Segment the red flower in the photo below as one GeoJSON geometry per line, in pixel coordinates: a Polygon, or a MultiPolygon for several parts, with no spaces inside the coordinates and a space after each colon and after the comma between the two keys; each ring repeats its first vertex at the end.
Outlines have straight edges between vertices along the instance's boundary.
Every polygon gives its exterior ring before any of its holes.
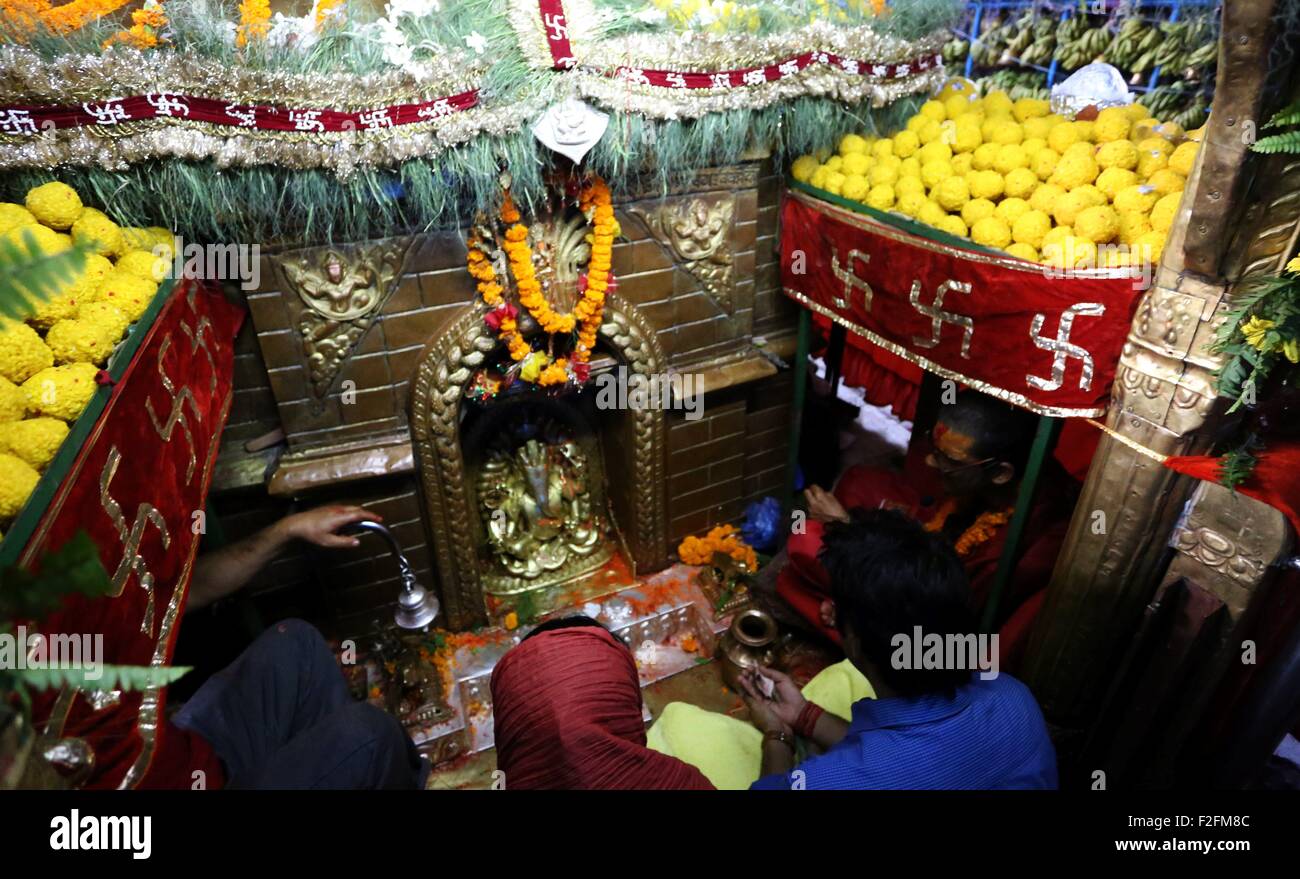
{"type": "Polygon", "coordinates": [[[579,361],[571,364],[572,371],[576,379],[581,383],[588,380],[590,373],[590,363],[579,361]]]}
{"type": "Polygon", "coordinates": [[[503,321],[507,319],[514,320],[517,316],[517,310],[512,304],[504,303],[493,310],[488,312],[484,317],[484,321],[489,328],[495,332],[499,331],[503,321]]]}

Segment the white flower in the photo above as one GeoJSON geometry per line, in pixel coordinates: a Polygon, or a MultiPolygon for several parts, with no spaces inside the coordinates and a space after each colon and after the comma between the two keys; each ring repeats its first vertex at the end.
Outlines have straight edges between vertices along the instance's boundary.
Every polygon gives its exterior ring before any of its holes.
{"type": "Polygon", "coordinates": [[[440,11],[440,0],[393,0],[387,4],[385,12],[387,18],[395,21],[403,17],[422,17],[434,12],[440,11]]]}
{"type": "Polygon", "coordinates": [[[277,47],[291,46],[300,50],[308,48],[317,41],[317,36],[314,17],[310,14],[300,17],[285,16],[281,13],[275,13],[266,37],[270,45],[277,47]]]}
{"type": "Polygon", "coordinates": [[[487,38],[475,31],[465,38],[466,44],[477,54],[482,54],[486,50],[487,38]]]}

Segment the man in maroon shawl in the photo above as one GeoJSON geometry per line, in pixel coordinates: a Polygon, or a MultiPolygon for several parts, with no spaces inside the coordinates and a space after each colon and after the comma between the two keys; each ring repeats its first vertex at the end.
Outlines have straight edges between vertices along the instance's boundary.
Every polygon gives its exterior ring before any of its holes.
{"type": "Polygon", "coordinates": [[[714,788],[695,767],[647,748],[639,675],[628,648],[595,621],[585,617],[571,617],[542,624],[502,658],[491,678],[497,763],[508,789],[671,789],[706,790],[714,788]]]}
{"type": "MultiPolygon", "coordinates": [[[[983,607],[991,592],[1034,427],[1033,416],[974,390],[961,393],[952,404],[941,408],[934,429],[923,445],[923,464],[914,459],[901,470],[859,466],[844,471],[832,493],[813,485],[807,490],[808,520],[790,536],[786,549],[788,560],[777,576],[776,593],[806,622],[838,644],[840,634],[826,622],[830,580],[818,558],[826,523],[849,520],[849,509],[895,508],[906,512],[931,531],[944,534],[953,544],[969,578],[974,606],[983,607]]],[[[1000,605],[998,625],[1047,584],[1073,509],[1073,486],[1067,475],[1048,460],[1020,548],[1016,567],[1000,605]]]]}

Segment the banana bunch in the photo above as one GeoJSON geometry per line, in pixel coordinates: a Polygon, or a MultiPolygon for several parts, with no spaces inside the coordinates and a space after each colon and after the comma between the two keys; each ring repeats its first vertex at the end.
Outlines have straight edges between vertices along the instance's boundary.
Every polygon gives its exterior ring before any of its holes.
{"type": "Polygon", "coordinates": [[[1080,15],[1067,20],[1066,25],[1076,21],[1085,22],[1081,30],[1078,26],[1071,28],[1071,33],[1076,35],[1066,40],[1064,25],[1057,41],[1055,58],[1060,66],[1068,71],[1076,69],[1094,61],[1104,53],[1111,44],[1112,36],[1105,26],[1087,27],[1086,20],[1080,15]]]}
{"type": "Polygon", "coordinates": [[[992,73],[982,79],[981,83],[985,92],[1003,90],[1014,100],[1025,98],[1050,99],[1050,93],[1046,85],[1045,75],[1037,71],[1013,68],[1003,68],[992,73]]]}
{"type": "Polygon", "coordinates": [[[1209,110],[1209,99],[1202,88],[1184,82],[1179,82],[1160,86],[1140,96],[1137,101],[1148,109],[1151,116],[1176,123],[1185,129],[1193,129],[1199,127],[1205,120],[1209,110]]]}
{"type": "Polygon", "coordinates": [[[1170,27],[1170,23],[1149,23],[1135,17],[1129,17],[1124,21],[1115,37],[1106,48],[1103,57],[1105,61],[1125,72],[1139,74],[1147,72],[1154,66],[1156,57],[1167,40],[1177,43],[1179,39],[1176,31],[1171,38],[1164,29],[1170,27]]]}
{"type": "Polygon", "coordinates": [[[959,37],[955,37],[943,45],[942,52],[945,63],[949,65],[954,65],[963,61],[966,57],[970,50],[970,43],[966,40],[959,37]]]}

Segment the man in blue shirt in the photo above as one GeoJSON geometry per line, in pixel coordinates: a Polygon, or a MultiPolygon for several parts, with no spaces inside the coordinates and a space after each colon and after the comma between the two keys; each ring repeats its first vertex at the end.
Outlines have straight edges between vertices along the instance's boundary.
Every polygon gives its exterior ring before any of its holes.
{"type": "Polygon", "coordinates": [[[912,642],[921,637],[928,644],[968,644],[977,631],[964,570],[949,543],[900,512],[873,509],[828,529],[819,558],[831,578],[834,624],[841,635],[846,656],[870,682],[878,698],[855,702],[849,723],[807,702],[787,675],[765,668],[752,672],[741,681],[753,721],[764,733],[762,773],[752,789],[1056,789],[1056,759],[1041,712],[1028,688],[1008,675],[973,668],[963,650],[927,651],[924,662],[912,642]],[[819,754],[795,766],[794,735],[807,739],[819,754]]]}

